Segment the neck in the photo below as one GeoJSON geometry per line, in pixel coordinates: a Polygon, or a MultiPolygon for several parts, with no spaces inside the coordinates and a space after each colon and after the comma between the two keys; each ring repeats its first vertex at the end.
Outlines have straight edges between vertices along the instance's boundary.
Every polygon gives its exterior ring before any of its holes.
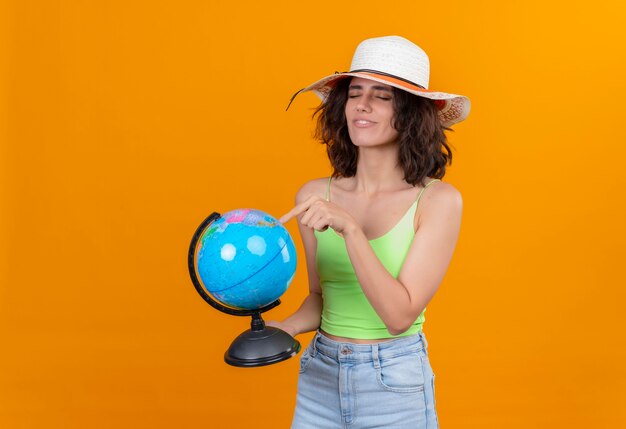
{"type": "Polygon", "coordinates": [[[407,183],[404,180],[404,171],[398,164],[398,155],[399,147],[396,143],[387,145],[374,147],[360,147],[357,165],[357,169],[354,179],[354,184],[355,190],[369,196],[377,193],[396,190],[400,187],[406,187],[407,183]]]}

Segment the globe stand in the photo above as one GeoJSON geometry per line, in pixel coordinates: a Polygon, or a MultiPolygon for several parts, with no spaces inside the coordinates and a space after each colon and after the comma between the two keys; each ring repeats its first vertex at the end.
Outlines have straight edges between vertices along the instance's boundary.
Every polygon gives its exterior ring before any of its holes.
{"type": "Polygon", "coordinates": [[[224,356],[225,362],[233,366],[246,367],[262,366],[280,362],[285,360],[297,354],[300,350],[300,346],[299,342],[286,332],[278,328],[272,327],[266,327],[260,313],[255,311],[252,315],[251,329],[244,332],[237,337],[226,352],[224,356]]]}
{"type": "Polygon", "coordinates": [[[281,300],[277,300],[263,307],[253,310],[232,308],[221,304],[211,297],[202,284],[197,272],[196,256],[198,243],[204,232],[214,221],[220,218],[220,214],[214,212],[203,221],[196,231],[191,241],[188,256],[188,265],[190,276],[195,288],[202,298],[214,308],[225,313],[238,316],[252,316],[251,329],[245,331],[236,338],[225,353],[224,359],[227,364],[239,367],[255,367],[269,365],[283,361],[297,354],[301,347],[299,342],[286,332],[276,327],[266,327],[261,314],[279,305],[281,300]]]}

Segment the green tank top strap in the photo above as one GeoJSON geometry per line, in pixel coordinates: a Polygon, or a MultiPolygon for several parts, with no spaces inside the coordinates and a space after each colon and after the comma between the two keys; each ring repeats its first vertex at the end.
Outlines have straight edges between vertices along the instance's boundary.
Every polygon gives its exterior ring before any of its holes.
{"type": "Polygon", "coordinates": [[[326,200],[330,202],[330,188],[332,177],[333,176],[330,176],[328,181],[328,185],[326,193],[326,200]]]}
{"type": "Polygon", "coordinates": [[[418,206],[423,193],[431,184],[437,181],[440,181],[440,179],[434,179],[424,186],[424,187],[420,192],[416,201],[416,206],[418,206]]]}

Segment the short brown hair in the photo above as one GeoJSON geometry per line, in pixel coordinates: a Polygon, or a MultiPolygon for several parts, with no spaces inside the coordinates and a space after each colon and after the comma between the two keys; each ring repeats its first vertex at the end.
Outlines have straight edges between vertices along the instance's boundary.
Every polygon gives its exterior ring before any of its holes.
{"type": "MultiPolygon", "coordinates": [[[[442,126],[437,113],[437,108],[433,100],[417,96],[393,87],[393,99],[395,115],[392,124],[399,134],[399,165],[403,168],[405,181],[413,185],[423,185],[424,178],[428,176],[440,179],[444,177],[446,168],[452,161],[452,153],[443,130],[451,130],[442,126]]],[[[358,149],[352,142],[349,135],[345,113],[348,91],[351,78],[339,79],[324,102],[315,110],[313,117],[317,117],[315,137],[327,146],[327,153],[333,168],[333,177],[353,177],[356,173],[358,149]]]]}

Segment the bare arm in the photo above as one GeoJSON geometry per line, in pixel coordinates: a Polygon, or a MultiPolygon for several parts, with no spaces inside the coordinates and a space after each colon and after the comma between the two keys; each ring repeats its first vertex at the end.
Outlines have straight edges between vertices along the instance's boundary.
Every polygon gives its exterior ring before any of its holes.
{"type": "MultiPolygon", "coordinates": [[[[313,331],[319,328],[321,320],[322,304],[322,293],[318,276],[315,264],[315,258],[317,245],[317,241],[314,235],[314,230],[305,226],[298,222],[299,231],[303,242],[305,253],[309,287],[309,293],[296,312],[281,322],[269,321],[267,325],[279,327],[293,336],[303,333],[313,331]]],[[[303,186],[298,192],[296,196],[296,204],[302,203],[314,190],[310,183],[303,186]]]]}
{"type": "Polygon", "coordinates": [[[436,292],[448,268],[459,235],[462,207],[462,200],[459,192],[448,184],[445,188],[433,193],[422,213],[421,222],[398,277],[394,279],[380,262],[360,228],[350,228],[343,233],[348,253],[362,289],[371,304],[383,321],[392,335],[401,334],[411,326],[430,301],[436,292]]]}

